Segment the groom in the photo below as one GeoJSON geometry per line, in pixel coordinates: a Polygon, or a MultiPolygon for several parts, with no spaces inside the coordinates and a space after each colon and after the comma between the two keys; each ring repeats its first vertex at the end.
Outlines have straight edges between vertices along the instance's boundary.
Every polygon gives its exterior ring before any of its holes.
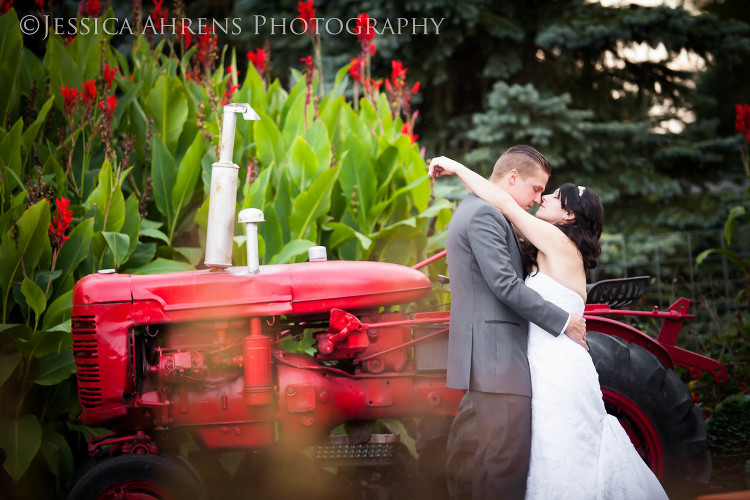
{"type": "MultiPolygon", "coordinates": [[[[447,374],[447,387],[467,390],[475,408],[479,446],[476,452],[473,485],[473,499],[524,498],[531,443],[531,386],[527,355],[527,329],[529,320],[557,336],[563,331],[580,344],[585,332],[585,323],[582,317],[568,313],[541,298],[539,294],[524,285],[521,248],[511,225],[498,210],[470,192],[454,213],[447,232],[447,256],[452,296],[447,374]]],[[[510,148],[496,161],[490,181],[510,194],[519,205],[527,210],[540,201],[551,171],[550,162],[531,146],[518,145],[510,148]]]]}

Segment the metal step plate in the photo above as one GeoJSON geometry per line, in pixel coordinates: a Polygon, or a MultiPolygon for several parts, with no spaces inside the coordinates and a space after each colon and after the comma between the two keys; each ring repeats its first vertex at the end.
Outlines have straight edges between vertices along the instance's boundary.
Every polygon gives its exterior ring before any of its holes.
{"type": "Polygon", "coordinates": [[[400,441],[400,436],[396,434],[372,434],[368,442],[350,444],[348,435],[330,436],[327,444],[316,446],[313,455],[316,461],[325,466],[364,466],[387,465],[392,463],[395,447],[400,441]]]}

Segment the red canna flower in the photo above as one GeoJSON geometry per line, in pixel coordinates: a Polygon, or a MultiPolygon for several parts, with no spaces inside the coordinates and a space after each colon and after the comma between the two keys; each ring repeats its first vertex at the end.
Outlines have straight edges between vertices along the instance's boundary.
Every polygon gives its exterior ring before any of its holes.
{"type": "Polygon", "coordinates": [[[82,84],[83,88],[83,92],[81,93],[81,97],[83,101],[90,106],[95,99],[97,91],[95,85],[95,80],[92,79],[87,81],[82,84]]]}
{"type": "Polygon", "coordinates": [[[361,13],[356,19],[354,33],[357,34],[359,42],[364,45],[371,43],[375,36],[375,30],[373,26],[369,21],[370,19],[369,15],[365,13],[361,13]]]}
{"type": "Polygon", "coordinates": [[[14,0],[0,0],[0,15],[6,14],[13,6],[14,0]]]}
{"type": "Polygon", "coordinates": [[[251,62],[261,76],[264,73],[266,65],[266,52],[264,48],[260,48],[253,52],[252,50],[247,53],[247,57],[249,62],[251,62]]]}
{"type": "Polygon", "coordinates": [[[735,105],[736,111],[736,115],[735,126],[737,131],[742,135],[743,139],[746,143],[750,143],[750,105],[746,103],[735,105]]]}
{"type": "Polygon", "coordinates": [[[372,89],[375,92],[377,92],[382,84],[383,84],[383,80],[376,80],[370,79],[365,82],[365,88],[368,90],[372,89]]]}
{"type": "Polygon", "coordinates": [[[392,71],[391,80],[396,90],[400,89],[405,83],[406,73],[408,69],[403,65],[401,61],[393,60],[392,63],[392,71]]]}
{"type": "Polygon", "coordinates": [[[232,65],[228,65],[226,69],[226,73],[230,75],[235,74],[239,77],[240,71],[234,68],[233,67],[232,65]]]}
{"type": "Polygon", "coordinates": [[[95,18],[100,16],[101,10],[102,0],[82,0],[82,2],[85,1],[86,3],[84,10],[84,13],[89,17],[93,17],[95,18]]]}
{"type": "Polygon", "coordinates": [[[106,100],[106,104],[102,101],[98,102],[98,106],[102,113],[104,113],[106,117],[110,122],[112,118],[117,105],[117,98],[114,94],[110,96],[107,96],[106,100]]]}
{"type": "Polygon", "coordinates": [[[38,8],[43,9],[44,9],[44,0],[35,0],[35,2],[38,8]]]}
{"type": "Polygon", "coordinates": [[[198,58],[206,67],[210,67],[213,61],[213,57],[216,53],[218,49],[217,46],[217,38],[213,31],[209,26],[204,33],[198,35],[198,58]]]}
{"type": "Polygon", "coordinates": [[[307,105],[309,105],[312,99],[312,89],[314,81],[315,68],[313,62],[313,58],[310,54],[309,56],[299,59],[306,64],[303,72],[305,76],[306,86],[305,116],[305,122],[307,125],[307,105]]]}
{"type": "Polygon", "coordinates": [[[317,21],[315,18],[315,10],[313,6],[313,0],[310,0],[306,2],[298,1],[298,12],[299,14],[297,18],[302,20],[305,24],[305,33],[312,38],[317,32],[317,21]]]}
{"type": "Polygon", "coordinates": [[[149,11],[150,15],[153,21],[153,25],[156,32],[163,34],[163,28],[166,20],[168,16],[168,9],[164,9],[162,6],[163,0],[154,0],[154,8],[149,11]]]}
{"type": "Polygon", "coordinates": [[[415,94],[419,91],[420,87],[420,83],[421,82],[417,81],[410,91],[411,94],[415,94]]]}
{"type": "Polygon", "coordinates": [[[227,85],[227,89],[222,97],[222,106],[223,106],[231,102],[231,97],[240,87],[240,85],[233,85],[230,80],[227,85]]]}
{"type": "Polygon", "coordinates": [[[107,64],[105,63],[103,80],[106,87],[108,89],[112,87],[112,83],[114,79],[115,75],[119,70],[119,68],[114,68],[114,70],[107,64]]]}
{"type": "Polygon", "coordinates": [[[355,80],[362,82],[364,81],[364,75],[365,57],[359,56],[350,60],[349,75],[355,80]]]}
{"type": "Polygon", "coordinates": [[[64,100],[64,106],[65,114],[69,116],[72,114],[78,101],[79,95],[78,89],[74,88],[68,89],[67,84],[63,87],[59,87],[64,100]]]}
{"type": "Polygon", "coordinates": [[[417,140],[419,136],[415,134],[411,131],[408,123],[404,123],[402,128],[401,130],[401,134],[406,135],[410,138],[412,144],[417,140]]]}
{"type": "Polygon", "coordinates": [[[65,234],[65,231],[69,229],[73,216],[73,212],[69,208],[69,199],[64,197],[55,200],[57,212],[50,224],[49,232],[53,240],[53,245],[60,249],[69,236],[65,234]]]}

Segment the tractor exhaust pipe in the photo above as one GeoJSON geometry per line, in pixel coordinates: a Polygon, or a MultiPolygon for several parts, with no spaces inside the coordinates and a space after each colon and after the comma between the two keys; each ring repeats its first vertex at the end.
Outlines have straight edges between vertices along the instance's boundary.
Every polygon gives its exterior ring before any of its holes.
{"type": "Polygon", "coordinates": [[[212,165],[206,247],[205,265],[210,268],[223,269],[232,265],[232,250],[235,218],[236,197],[239,173],[239,166],[232,162],[237,115],[242,115],[245,120],[260,120],[259,116],[248,103],[234,103],[224,106],[220,145],[220,159],[212,165]]]}

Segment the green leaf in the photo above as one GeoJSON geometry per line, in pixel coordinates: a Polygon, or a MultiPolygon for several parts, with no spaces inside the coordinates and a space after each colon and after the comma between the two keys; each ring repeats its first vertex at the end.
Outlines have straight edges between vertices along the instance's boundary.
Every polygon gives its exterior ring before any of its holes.
{"type": "Polygon", "coordinates": [[[256,153],[261,165],[267,167],[273,164],[280,165],[285,155],[281,139],[281,134],[278,128],[272,119],[261,110],[256,110],[261,119],[253,122],[253,134],[255,138],[256,148],[256,153]]]}
{"type": "Polygon", "coordinates": [[[140,230],[141,218],[139,210],[139,203],[135,193],[132,193],[125,202],[125,220],[119,232],[128,236],[130,242],[127,253],[128,256],[134,251],[137,245],[140,230]]]}
{"type": "Polygon", "coordinates": [[[248,90],[249,98],[248,100],[251,106],[256,110],[260,110],[265,108],[265,97],[266,95],[265,86],[261,77],[254,66],[255,65],[250,64],[247,69],[246,76],[243,86],[243,91],[246,87],[248,90]]]}
{"type": "Polygon", "coordinates": [[[148,243],[144,243],[139,241],[134,251],[130,255],[124,267],[119,271],[123,272],[130,273],[130,269],[137,269],[149,263],[154,257],[156,253],[156,244],[152,242],[148,243]]]}
{"type": "Polygon", "coordinates": [[[125,201],[117,179],[108,160],[105,160],[99,173],[97,186],[88,197],[87,204],[91,207],[97,207],[97,212],[95,222],[95,231],[108,231],[117,232],[121,229],[125,219],[125,201]]]}
{"type": "Polygon", "coordinates": [[[59,353],[72,348],[72,336],[63,328],[48,331],[42,330],[34,332],[29,340],[22,346],[22,351],[28,358],[33,359],[43,358],[53,353],[59,353]]]}
{"type": "Polygon", "coordinates": [[[342,140],[341,126],[342,122],[341,118],[342,112],[342,106],[346,105],[343,97],[340,97],[334,100],[326,102],[325,106],[320,112],[322,120],[326,126],[328,136],[336,151],[340,151],[342,147],[343,138],[342,140]]]}
{"type": "Polygon", "coordinates": [[[271,168],[264,168],[255,180],[253,181],[251,186],[243,186],[246,193],[243,203],[243,208],[258,208],[265,207],[268,193],[269,179],[271,172],[271,168]]]}
{"type": "Polygon", "coordinates": [[[342,167],[335,167],[337,168],[328,169],[323,172],[314,180],[309,189],[300,195],[294,200],[290,220],[290,233],[293,237],[306,238],[311,229],[316,221],[326,215],[330,207],[331,193],[333,187],[342,167]]]}
{"type": "Polygon", "coordinates": [[[64,480],[72,475],[73,471],[74,459],[72,451],[65,438],[62,434],[56,431],[50,424],[44,427],[40,448],[43,455],[50,468],[57,478],[64,480]]]}
{"type": "Polygon", "coordinates": [[[745,207],[741,206],[736,206],[731,209],[724,226],[724,232],[725,238],[728,244],[731,244],[731,240],[733,233],[735,223],[737,218],[746,215],[745,207]]]}
{"type": "Polygon", "coordinates": [[[54,300],[47,308],[43,321],[42,328],[46,330],[66,319],[69,318],[72,307],[72,288],[54,300]]]}
{"type": "Polygon", "coordinates": [[[182,83],[178,78],[162,74],[156,81],[154,86],[144,102],[146,114],[153,118],[156,134],[168,149],[174,151],[188,115],[188,103],[182,83]]]}
{"type": "Polygon", "coordinates": [[[197,182],[201,168],[201,160],[204,154],[202,135],[200,130],[195,136],[187,151],[180,162],[176,176],[176,180],[172,192],[172,208],[176,212],[187,205],[191,198],[197,182]]]}
{"type": "Polygon", "coordinates": [[[375,222],[369,216],[371,208],[374,203],[377,186],[377,178],[372,166],[370,157],[366,146],[356,136],[350,136],[347,141],[348,152],[342,163],[340,178],[341,187],[344,193],[348,194],[347,201],[358,221],[360,231],[367,235],[371,230],[375,222]]]}
{"type": "Polygon", "coordinates": [[[191,265],[195,267],[199,265],[201,260],[203,256],[203,251],[201,248],[185,247],[173,247],[173,250],[181,255],[186,258],[191,265]]]}
{"type": "Polygon", "coordinates": [[[443,210],[452,210],[452,203],[447,200],[443,198],[439,198],[431,205],[424,211],[419,215],[420,218],[424,218],[426,219],[435,217],[443,210]]]}
{"type": "Polygon", "coordinates": [[[82,81],[78,65],[71,57],[68,53],[61,38],[57,36],[52,36],[47,43],[43,62],[43,66],[47,69],[49,76],[49,88],[56,98],[56,106],[61,112],[64,108],[64,101],[59,89],[65,85],[69,88],[79,85],[82,81]]]}
{"type": "Polygon", "coordinates": [[[36,139],[39,130],[46,119],[47,115],[53,104],[55,98],[54,95],[47,100],[37,114],[34,122],[22,133],[22,140],[24,159],[28,154],[32,147],[36,139]]]}
{"type": "Polygon", "coordinates": [[[23,176],[22,171],[23,166],[21,154],[22,150],[22,139],[23,121],[20,117],[10,130],[4,135],[0,141],[0,166],[4,167],[5,171],[1,172],[4,178],[6,176],[15,180],[19,188],[25,188],[19,178],[23,176]]]}
{"type": "Polygon", "coordinates": [[[278,254],[274,255],[269,264],[280,264],[287,263],[295,257],[302,254],[306,253],[309,248],[316,245],[314,242],[307,240],[299,239],[295,239],[286,244],[278,254]]]}
{"type": "Polygon", "coordinates": [[[128,235],[116,232],[101,232],[114,258],[115,264],[115,269],[119,268],[127,256],[130,244],[130,239],[128,235]]]}
{"type": "Polygon", "coordinates": [[[365,250],[369,250],[372,244],[372,240],[363,234],[355,230],[351,227],[345,224],[337,222],[330,222],[325,225],[333,229],[333,231],[329,239],[329,244],[331,251],[339,247],[345,243],[354,239],[358,240],[361,246],[365,250]]]}
{"type": "Polygon", "coordinates": [[[19,419],[12,419],[0,416],[0,446],[5,452],[6,457],[3,466],[14,481],[18,481],[25,473],[40,447],[42,434],[42,430],[37,419],[34,415],[25,415],[19,419]]]}
{"type": "Polygon", "coordinates": [[[34,382],[39,385],[46,386],[54,385],[68,378],[75,373],[75,364],[72,351],[69,350],[61,352],[53,352],[37,360],[34,365],[31,371],[31,375],[34,382]]]}
{"type": "Polygon", "coordinates": [[[334,87],[330,93],[325,97],[328,99],[335,99],[339,97],[344,95],[347,86],[349,82],[348,71],[350,65],[345,65],[338,70],[334,82],[334,87]]]}
{"type": "MultiPolygon", "coordinates": [[[[160,213],[165,216],[167,223],[167,229],[169,233],[175,222],[175,216],[172,199],[172,192],[175,185],[178,172],[175,161],[164,142],[156,135],[153,140],[152,150],[153,152],[151,171],[154,201],[160,213]]],[[[171,244],[171,240],[168,240],[168,244],[171,244]]]]}
{"type": "Polygon", "coordinates": [[[166,259],[160,257],[143,266],[128,270],[133,274],[156,274],[173,272],[188,271],[194,270],[192,265],[182,262],[166,259]]]}
{"type": "Polygon", "coordinates": [[[378,198],[382,198],[391,188],[391,183],[394,176],[402,164],[398,161],[401,154],[399,148],[393,145],[387,145],[384,149],[378,156],[375,163],[378,176],[378,180],[379,188],[377,194],[378,198]]]}
{"type": "Polygon", "coordinates": [[[331,145],[326,127],[321,119],[315,121],[308,131],[307,136],[307,141],[317,157],[318,171],[323,171],[321,170],[331,167],[332,159],[331,145]]]}
{"type": "Polygon", "coordinates": [[[288,167],[287,172],[291,181],[297,186],[299,192],[304,192],[308,187],[318,172],[319,168],[317,158],[315,153],[305,139],[298,135],[292,143],[288,156],[288,167]]]}
{"type": "Polygon", "coordinates": [[[26,300],[27,304],[33,309],[36,315],[36,321],[38,322],[39,318],[46,308],[46,300],[45,295],[41,288],[33,281],[27,277],[25,277],[21,286],[21,291],[26,300]]]}
{"type": "Polygon", "coordinates": [[[0,73],[0,109],[0,117],[16,115],[11,110],[18,106],[20,100],[19,77],[20,62],[23,54],[23,41],[19,26],[19,20],[14,9],[0,16],[0,61],[2,61],[3,69],[0,73]]]}
{"type": "MultiPolygon", "coordinates": [[[[172,188],[171,195],[172,210],[175,218],[175,226],[183,208],[187,206],[193,195],[201,169],[201,160],[204,154],[202,134],[199,130],[181,161],[176,174],[175,182],[172,188]]],[[[174,236],[170,231],[170,242],[174,236]]],[[[174,231],[174,225],[171,230],[174,231]]]]}
{"type": "Polygon", "coordinates": [[[277,216],[273,205],[268,205],[264,211],[265,222],[259,225],[259,236],[264,242],[264,252],[262,255],[259,248],[259,256],[263,258],[262,263],[269,263],[271,258],[283,248],[283,237],[281,224],[277,216]]]}
{"type": "Polygon", "coordinates": [[[428,180],[428,176],[426,175],[420,178],[419,178],[410,184],[402,187],[393,192],[389,198],[375,205],[372,209],[372,213],[374,217],[378,217],[385,209],[394,204],[395,200],[400,196],[416,188],[428,180]]]}
{"type": "Polygon", "coordinates": [[[50,222],[50,215],[49,206],[47,200],[42,200],[26,210],[16,223],[18,230],[18,239],[16,243],[13,238],[5,237],[0,245],[0,287],[3,292],[3,322],[7,316],[7,300],[10,289],[23,259],[25,269],[30,270],[35,269],[44,251],[49,251],[50,245],[47,234],[50,222]]]}
{"type": "Polygon", "coordinates": [[[58,281],[64,283],[66,279],[86,257],[89,253],[91,249],[91,242],[94,231],[93,231],[95,220],[94,218],[88,218],[76,225],[70,233],[69,238],[63,245],[58,254],[58,268],[62,270],[62,274],[58,281]]]}
{"type": "Polygon", "coordinates": [[[21,361],[22,357],[20,353],[15,352],[10,354],[0,354],[0,386],[2,386],[5,382],[12,374],[21,361]]]}
{"type": "Polygon", "coordinates": [[[141,227],[140,232],[140,236],[149,237],[160,240],[169,245],[170,243],[168,238],[166,234],[159,230],[155,228],[151,227],[141,227]]]}

